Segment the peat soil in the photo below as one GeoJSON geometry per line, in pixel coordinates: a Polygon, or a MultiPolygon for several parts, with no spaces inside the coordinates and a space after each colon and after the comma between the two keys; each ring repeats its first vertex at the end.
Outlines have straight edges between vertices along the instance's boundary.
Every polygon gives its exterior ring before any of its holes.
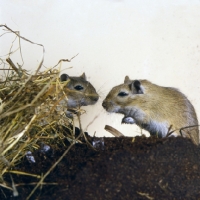
{"type": "MultiPolygon", "coordinates": [[[[155,137],[150,137],[138,136],[134,138],[127,137],[113,138],[99,138],[87,136],[88,140],[94,147],[94,149],[87,145],[82,138],[83,144],[78,143],[72,147],[68,153],[50,174],[46,178],[41,186],[36,191],[30,199],[35,200],[108,200],[118,200],[135,199],[140,200],[157,199],[155,200],[172,199],[200,199],[200,148],[192,143],[190,139],[179,137],[172,137],[160,139],[155,137]]],[[[32,158],[26,156],[21,163],[16,166],[13,170],[23,171],[28,173],[41,175],[46,173],[50,168],[60,157],[70,144],[67,140],[62,142],[67,146],[62,145],[60,149],[52,144],[50,149],[45,152],[43,143],[40,149],[32,153],[32,158]]],[[[3,178],[10,187],[12,178],[19,194],[19,197],[13,197],[13,192],[0,186],[0,199],[25,200],[31,192],[40,179],[29,176],[12,174],[5,174],[3,178]]]]}

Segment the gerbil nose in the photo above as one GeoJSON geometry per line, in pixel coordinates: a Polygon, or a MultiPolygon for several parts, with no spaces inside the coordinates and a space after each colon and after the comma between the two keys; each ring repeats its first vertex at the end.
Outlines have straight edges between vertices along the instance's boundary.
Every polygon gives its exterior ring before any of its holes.
{"type": "Polygon", "coordinates": [[[98,96],[93,99],[97,102],[99,98],[99,96],[98,96]]]}
{"type": "Polygon", "coordinates": [[[99,96],[92,96],[92,98],[91,98],[93,102],[97,102],[99,98],[99,96]]]}
{"type": "Polygon", "coordinates": [[[102,105],[105,109],[106,107],[106,103],[107,102],[103,101],[102,105]]]}

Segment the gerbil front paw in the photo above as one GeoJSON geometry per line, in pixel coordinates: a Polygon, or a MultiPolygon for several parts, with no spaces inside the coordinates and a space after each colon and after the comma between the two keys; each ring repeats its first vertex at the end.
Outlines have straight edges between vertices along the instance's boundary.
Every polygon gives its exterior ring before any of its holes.
{"type": "Polygon", "coordinates": [[[123,118],[121,123],[124,124],[124,123],[127,124],[134,124],[135,122],[135,120],[131,117],[125,117],[123,118]]]}

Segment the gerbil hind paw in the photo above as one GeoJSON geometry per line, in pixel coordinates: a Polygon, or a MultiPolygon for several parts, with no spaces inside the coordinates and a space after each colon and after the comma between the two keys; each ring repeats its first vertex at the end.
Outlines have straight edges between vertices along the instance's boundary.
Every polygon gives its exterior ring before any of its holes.
{"type": "Polygon", "coordinates": [[[124,124],[134,124],[135,122],[135,120],[131,117],[125,117],[123,118],[121,123],[124,124]]]}

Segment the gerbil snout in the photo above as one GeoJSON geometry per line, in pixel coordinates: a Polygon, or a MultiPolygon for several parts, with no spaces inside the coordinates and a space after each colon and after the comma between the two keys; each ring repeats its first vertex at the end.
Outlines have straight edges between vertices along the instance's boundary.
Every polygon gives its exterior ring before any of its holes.
{"type": "Polygon", "coordinates": [[[113,112],[113,108],[112,110],[113,107],[113,103],[110,101],[108,101],[105,99],[102,104],[103,108],[107,111],[109,112],[113,112]]]}
{"type": "Polygon", "coordinates": [[[95,103],[99,100],[99,96],[95,96],[94,98],[93,96],[93,100],[95,103]]]}
{"type": "Polygon", "coordinates": [[[91,103],[89,104],[94,105],[99,99],[99,97],[97,93],[96,95],[94,95],[90,96],[88,101],[91,101],[91,103]]]}
{"type": "Polygon", "coordinates": [[[102,104],[103,108],[107,110],[107,106],[108,108],[107,103],[105,100],[104,100],[102,104]]]}

